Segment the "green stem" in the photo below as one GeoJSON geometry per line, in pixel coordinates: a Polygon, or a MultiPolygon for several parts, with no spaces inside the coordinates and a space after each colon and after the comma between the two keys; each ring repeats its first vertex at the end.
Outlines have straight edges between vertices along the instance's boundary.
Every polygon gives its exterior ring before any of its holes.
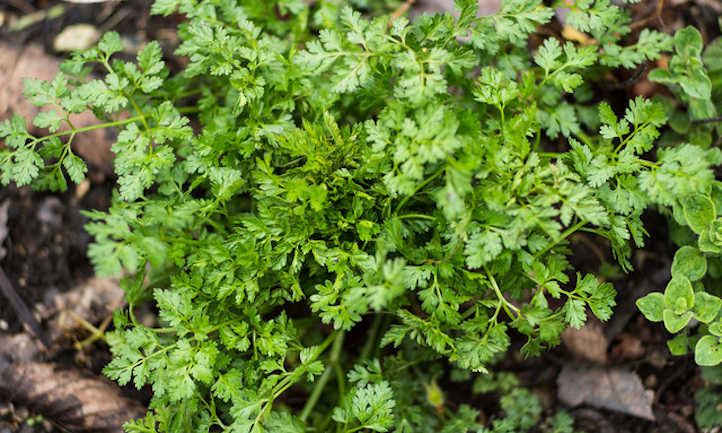
{"type": "Polygon", "coordinates": [[[334,362],[330,365],[332,365],[335,373],[336,373],[337,385],[338,385],[339,399],[343,398],[346,392],[345,375],[343,371],[339,362],[334,362]]]}
{"type": "Polygon", "coordinates": [[[552,159],[556,158],[560,158],[562,155],[561,153],[551,152],[537,152],[537,153],[540,157],[544,157],[552,159]]]}
{"type": "Polygon", "coordinates": [[[38,143],[45,140],[66,135],[80,133],[100,129],[111,127],[119,126],[131,123],[142,119],[145,116],[139,115],[140,116],[135,116],[122,120],[95,125],[85,127],[72,130],[68,130],[59,132],[36,139],[35,142],[38,143]]]}
{"type": "MultiPolygon", "coordinates": [[[[309,398],[304,406],[300,415],[301,422],[305,422],[319,399],[333,371],[332,365],[338,361],[343,345],[343,341],[345,336],[345,332],[335,332],[335,336],[329,359],[329,364],[313,390],[309,398]]],[[[327,339],[322,346],[328,346],[327,339]]]]}
{"type": "Polygon", "coordinates": [[[200,109],[198,107],[194,106],[185,106],[187,107],[183,107],[177,108],[177,111],[181,114],[195,113],[200,111],[200,109]]]}
{"type": "Polygon", "coordinates": [[[475,304],[471,306],[463,313],[462,312],[461,319],[462,321],[466,319],[477,311],[478,311],[478,304],[475,304]]]}
{"type": "Polygon", "coordinates": [[[395,210],[394,214],[397,215],[400,210],[411,197],[412,197],[419,191],[437,177],[441,175],[445,171],[445,167],[443,165],[439,170],[425,180],[419,185],[416,188],[413,193],[403,198],[398,205],[395,210]]]}
{"type": "Polygon", "coordinates": [[[374,344],[375,344],[379,329],[383,318],[381,314],[376,314],[371,325],[370,331],[368,335],[365,343],[363,347],[360,355],[359,360],[366,360],[368,357],[374,344]]]}
{"type": "Polygon", "coordinates": [[[434,222],[435,218],[429,215],[420,214],[416,214],[412,213],[413,214],[407,214],[398,216],[399,219],[424,219],[429,220],[434,222]]]}
{"type": "Polygon", "coordinates": [[[581,131],[577,131],[575,134],[582,142],[591,148],[593,148],[594,144],[592,140],[588,135],[581,131]]]}
{"type": "Polygon", "coordinates": [[[332,374],[332,367],[328,365],[313,390],[312,393],[304,406],[300,415],[300,420],[305,423],[313,408],[319,399],[322,391],[329,379],[332,374]]]}
{"type": "Polygon", "coordinates": [[[146,121],[146,117],[142,112],[140,108],[136,103],[133,98],[128,95],[127,98],[130,102],[133,107],[141,118],[142,119],[140,119],[144,127],[145,132],[148,132],[150,129],[146,121]]]}
{"type": "Polygon", "coordinates": [[[200,89],[194,89],[192,90],[188,90],[184,92],[182,92],[177,95],[175,95],[177,99],[181,99],[192,96],[202,93],[200,89]]]}
{"type": "Polygon", "coordinates": [[[573,226],[569,228],[561,234],[560,238],[553,242],[543,249],[535,254],[533,258],[537,258],[541,256],[557,245],[572,234],[582,228],[587,222],[583,220],[577,223],[573,226]]]}
{"type": "MultiPolygon", "coordinates": [[[[514,318],[519,316],[519,309],[511,303],[505,299],[498,285],[491,272],[486,269],[487,276],[496,295],[501,305],[510,318],[514,319],[514,318]]],[[[498,305],[497,307],[497,314],[498,312],[498,305]]]]}

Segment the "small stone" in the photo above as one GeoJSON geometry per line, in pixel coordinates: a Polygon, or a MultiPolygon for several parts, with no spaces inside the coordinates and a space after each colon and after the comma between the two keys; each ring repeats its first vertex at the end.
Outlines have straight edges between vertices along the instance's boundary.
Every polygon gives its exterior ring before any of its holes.
{"type": "MultiPolygon", "coordinates": [[[[12,413],[13,412],[13,408],[10,402],[0,402],[0,416],[4,417],[12,413]]],[[[1,433],[3,431],[1,430],[0,430],[1,433]]]]}
{"type": "Polygon", "coordinates": [[[644,383],[646,388],[653,388],[657,385],[658,381],[657,377],[653,374],[650,374],[650,375],[646,377],[644,383]]]}
{"type": "Polygon", "coordinates": [[[654,350],[648,355],[647,360],[652,366],[658,369],[664,368],[666,365],[668,360],[666,356],[662,352],[658,350],[654,350]]]}
{"type": "Polygon", "coordinates": [[[56,36],[54,43],[54,50],[63,52],[88,49],[92,46],[100,39],[101,33],[97,28],[89,24],[77,24],[66,27],[61,33],[56,36]]]}

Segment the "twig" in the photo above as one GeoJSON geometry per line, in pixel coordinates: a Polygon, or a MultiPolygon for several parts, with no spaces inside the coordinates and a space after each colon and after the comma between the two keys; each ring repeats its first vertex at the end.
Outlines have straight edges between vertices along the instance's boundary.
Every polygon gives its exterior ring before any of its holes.
{"type": "Polygon", "coordinates": [[[32,13],[36,12],[36,9],[30,4],[25,0],[8,0],[9,4],[25,13],[32,13]]]}
{"type": "Polygon", "coordinates": [[[609,90],[620,90],[630,86],[634,84],[639,81],[642,76],[647,69],[647,65],[643,63],[637,68],[632,76],[628,79],[620,83],[615,83],[604,86],[609,90]]]}
{"type": "Polygon", "coordinates": [[[638,311],[635,304],[636,300],[644,296],[656,288],[665,285],[671,277],[670,271],[671,267],[671,262],[666,262],[655,271],[648,275],[643,280],[636,283],[632,283],[628,289],[620,293],[620,299],[616,299],[618,307],[613,316],[608,322],[604,333],[607,341],[611,341],[622,331],[629,321],[638,311]]]}
{"type": "Polygon", "coordinates": [[[678,368],[669,375],[666,378],[660,385],[655,392],[653,403],[655,404],[659,404],[660,400],[667,389],[673,382],[683,376],[688,370],[684,368],[678,368]]]}
{"type": "Polygon", "coordinates": [[[28,308],[23,300],[17,293],[14,287],[6,275],[3,269],[0,266],[0,289],[13,307],[19,319],[27,325],[31,333],[42,342],[42,343],[47,349],[50,345],[50,344],[46,336],[42,333],[40,325],[28,308]]]}
{"type": "Polygon", "coordinates": [[[639,27],[643,26],[650,21],[661,17],[662,10],[664,6],[664,0],[658,0],[656,11],[651,15],[645,18],[639,20],[630,24],[629,28],[633,30],[639,27]]]}
{"type": "Polygon", "coordinates": [[[104,331],[112,320],[113,316],[111,315],[107,316],[97,328],[73,311],[68,309],[67,311],[80,325],[91,333],[91,335],[82,341],[76,341],[75,346],[76,350],[80,351],[84,347],[98,340],[105,340],[104,331]]]}
{"type": "Polygon", "coordinates": [[[695,124],[711,123],[718,122],[722,122],[722,114],[721,116],[709,117],[711,118],[696,119],[692,120],[692,123],[695,124]]]}
{"type": "Polygon", "coordinates": [[[413,4],[415,0],[406,0],[405,2],[394,11],[389,20],[388,26],[390,27],[394,20],[399,17],[407,11],[413,4]]]}

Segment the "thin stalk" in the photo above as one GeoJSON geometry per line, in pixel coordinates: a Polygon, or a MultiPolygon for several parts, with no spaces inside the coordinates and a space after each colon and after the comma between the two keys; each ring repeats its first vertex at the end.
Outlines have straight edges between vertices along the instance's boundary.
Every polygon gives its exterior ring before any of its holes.
{"type": "Polygon", "coordinates": [[[304,406],[300,415],[301,422],[305,422],[319,399],[329,379],[333,372],[333,364],[337,363],[339,357],[343,346],[343,341],[346,333],[342,331],[336,333],[335,339],[333,340],[333,344],[326,369],[315,386],[308,400],[304,406]]]}
{"type": "Polygon", "coordinates": [[[51,138],[58,137],[71,134],[75,134],[89,131],[111,127],[124,125],[130,123],[143,119],[144,116],[140,115],[139,116],[135,116],[122,120],[84,127],[73,130],[68,130],[59,132],[36,139],[35,142],[39,142],[44,141],[51,138]]]}
{"type": "Polygon", "coordinates": [[[328,365],[313,390],[312,393],[304,406],[300,415],[300,420],[305,423],[313,408],[317,402],[326,384],[330,378],[333,373],[331,365],[328,365]]]}
{"type": "Polygon", "coordinates": [[[696,119],[692,120],[692,123],[695,124],[707,123],[722,122],[722,116],[715,116],[715,117],[696,119]]]}
{"type": "Polygon", "coordinates": [[[568,237],[575,232],[582,228],[587,222],[583,220],[577,223],[563,232],[559,239],[549,245],[542,250],[536,253],[533,257],[537,258],[541,256],[556,246],[562,241],[568,237]]]}
{"type": "Polygon", "coordinates": [[[445,167],[441,167],[439,170],[425,180],[415,189],[413,193],[403,198],[396,208],[394,214],[397,215],[400,210],[410,198],[414,196],[418,192],[429,183],[437,177],[441,175],[445,171],[445,167]]]}
{"type": "Polygon", "coordinates": [[[345,376],[340,364],[336,361],[331,364],[336,375],[337,382],[339,395],[339,399],[344,397],[346,388],[345,380],[345,376]]]}
{"type": "Polygon", "coordinates": [[[537,152],[537,154],[541,157],[552,158],[559,158],[563,155],[561,153],[549,152],[537,152]]]}
{"type": "Polygon", "coordinates": [[[419,214],[411,213],[413,214],[407,214],[398,216],[399,219],[424,219],[429,220],[434,222],[435,218],[429,215],[419,214]]]}
{"type": "Polygon", "coordinates": [[[382,320],[382,314],[376,314],[371,325],[370,332],[362,349],[359,360],[366,360],[368,357],[374,344],[375,344],[378,333],[382,320]]]}
{"type": "Polygon", "coordinates": [[[496,281],[491,273],[487,269],[487,276],[496,295],[500,303],[497,307],[497,315],[499,310],[499,306],[503,307],[505,311],[512,319],[519,316],[519,309],[507,300],[503,295],[496,281]],[[512,312],[513,309],[514,315],[512,312]]]}
{"type": "Polygon", "coordinates": [[[181,114],[195,113],[200,111],[200,109],[198,107],[194,106],[185,106],[187,107],[183,107],[177,108],[177,111],[181,114]]]}

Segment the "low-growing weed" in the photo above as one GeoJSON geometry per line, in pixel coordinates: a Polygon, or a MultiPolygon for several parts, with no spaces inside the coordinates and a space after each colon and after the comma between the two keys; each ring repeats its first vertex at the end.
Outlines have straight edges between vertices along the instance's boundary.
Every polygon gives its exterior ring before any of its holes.
{"type": "Polygon", "coordinates": [[[113,127],[120,131],[113,147],[118,186],[109,212],[89,212],[88,230],[96,239],[88,251],[99,275],[122,275],[129,307],[115,314],[115,330],[106,336],[114,357],[104,372],[119,383],[153,387],[148,417],[125,424],[127,432],[305,432],[519,432],[542,423],[552,432],[573,432],[571,418],[563,413],[545,422],[537,398],[499,373],[473,383],[477,392],[502,389],[501,408],[506,415],[482,426],[477,408],[449,403],[436,380],[451,368],[483,373],[510,350],[511,337],[524,338],[523,357],[558,345],[566,327],[580,328],[591,313],[604,322],[612,316],[616,292],[612,284],[577,270],[570,259],[569,237],[580,231],[608,244],[621,270],[631,271],[631,250],[646,243],[642,213],[650,209],[670,216],[680,242],[667,289],[638,301],[645,316],[690,339],[669,343],[677,353],[692,345],[700,365],[722,362],[720,299],[703,280],[722,276],[722,184],[714,178],[722,156],[712,139],[718,126],[703,119],[717,116],[718,64],[706,57],[699,32],[690,26],[672,35],[647,29],[632,33],[627,8],[606,0],[505,0],[498,14],[478,18],[476,1],[457,0],[457,13],[407,19],[385,8],[384,3],[286,0],[156,0],[153,14],[183,14],[176,54],[188,57],[187,68],[171,74],[157,41],[147,45],[132,63],[115,58],[123,48],[119,35],[108,32],[96,47],[73,55],[53,81],[27,80],[26,96],[43,110],[32,122],[50,133],[33,137],[19,115],[0,125],[0,180],[60,191],[84,179],[87,165],[72,150],[73,137],[88,130],[113,127]],[[677,101],[636,98],[621,105],[600,90],[616,69],[635,69],[667,53],[670,67],[651,71],[649,78],[669,86],[677,101]],[[569,9],[565,23],[588,37],[581,43],[550,37],[532,45],[528,42],[561,6],[569,9]],[[136,321],[134,308],[147,301],[156,305],[159,324],[153,328],[136,321]],[[105,123],[76,129],[69,116],[89,109],[105,123]],[[671,115],[678,135],[663,147],[656,144],[671,115]],[[104,70],[104,78],[88,78],[92,67],[104,70]],[[692,121],[678,121],[683,109],[692,121]]]}

